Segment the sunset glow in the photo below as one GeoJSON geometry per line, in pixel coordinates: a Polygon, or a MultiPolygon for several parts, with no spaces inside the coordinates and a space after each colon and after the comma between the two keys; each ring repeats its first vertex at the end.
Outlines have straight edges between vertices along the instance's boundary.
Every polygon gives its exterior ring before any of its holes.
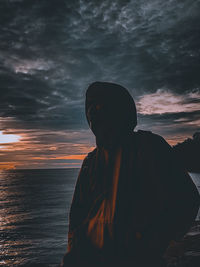
{"type": "Polygon", "coordinates": [[[0,132],[0,144],[15,143],[19,141],[20,140],[20,136],[12,134],[6,134],[1,131],[0,132]]]}
{"type": "MultiPolygon", "coordinates": [[[[95,147],[90,144],[89,140],[84,142],[79,142],[79,133],[71,131],[59,132],[53,133],[55,132],[43,130],[39,131],[31,130],[27,131],[24,129],[18,131],[10,128],[10,134],[3,134],[1,131],[0,156],[0,169],[33,169],[37,168],[41,169],[50,168],[79,168],[83,160],[86,156],[88,152],[92,151],[95,147]],[[11,137],[6,139],[5,137],[11,137]],[[76,138],[72,141],[72,138],[76,138]]],[[[81,133],[86,138],[91,138],[88,130],[81,133]]]]}
{"type": "Polygon", "coordinates": [[[85,94],[89,85],[96,81],[105,81],[119,84],[126,88],[133,97],[136,104],[138,116],[138,124],[136,130],[150,131],[163,137],[172,145],[192,137],[194,133],[200,131],[200,87],[199,64],[200,59],[199,46],[199,8],[198,1],[194,1],[188,10],[188,1],[147,1],[138,1],[137,8],[134,1],[105,1],[101,2],[91,1],[30,1],[30,7],[26,0],[1,0],[2,22],[0,26],[2,50],[0,63],[1,71],[0,135],[0,168],[32,169],[39,168],[80,168],[84,157],[95,148],[95,137],[89,128],[85,114],[85,94]]]}
{"type": "MultiPolygon", "coordinates": [[[[76,155],[62,156],[48,157],[49,158],[47,159],[56,160],[83,160],[86,156],[86,154],[82,155],[76,155]]],[[[48,158],[46,157],[47,158],[43,157],[34,157],[32,159],[41,160],[45,160],[48,158]]]]}
{"type": "Polygon", "coordinates": [[[15,169],[15,164],[13,163],[7,162],[1,163],[0,161],[0,170],[4,170],[15,169]]]}

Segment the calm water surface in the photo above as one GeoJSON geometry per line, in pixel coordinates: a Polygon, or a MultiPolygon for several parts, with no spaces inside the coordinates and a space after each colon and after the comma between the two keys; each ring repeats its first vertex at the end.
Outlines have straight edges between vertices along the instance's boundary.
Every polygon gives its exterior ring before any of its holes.
{"type": "Polygon", "coordinates": [[[0,174],[0,239],[0,266],[39,266],[39,262],[43,266],[57,266],[65,252],[67,242],[68,214],[75,184],[79,169],[57,169],[49,170],[16,170],[2,171],[0,174]]]}
{"type": "MultiPolygon", "coordinates": [[[[79,169],[47,169],[45,170],[12,170],[0,172],[0,236],[0,266],[29,266],[38,267],[36,266],[51,267],[58,266],[66,250],[67,241],[68,219],[68,214],[76,180],[79,169]]],[[[200,190],[200,174],[192,174],[192,177],[200,190]]]]}

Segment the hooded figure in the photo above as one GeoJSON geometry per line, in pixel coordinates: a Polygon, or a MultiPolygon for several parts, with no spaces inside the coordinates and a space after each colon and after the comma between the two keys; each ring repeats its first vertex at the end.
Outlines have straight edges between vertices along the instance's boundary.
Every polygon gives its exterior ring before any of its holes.
{"type": "Polygon", "coordinates": [[[104,82],[96,82],[90,85],[86,93],[86,103],[85,110],[88,123],[96,138],[96,147],[84,160],[79,174],[71,206],[68,239],[68,252],[64,257],[62,266],[80,266],[80,264],[91,266],[102,266],[109,265],[118,266],[136,263],[143,264],[147,262],[149,266],[154,266],[162,257],[171,240],[178,240],[188,231],[197,214],[199,203],[199,195],[191,179],[185,171],[183,171],[173,153],[172,149],[163,138],[150,132],[139,131],[134,133],[134,129],[137,124],[137,117],[135,104],[129,92],[123,87],[116,84],[104,82]]]}

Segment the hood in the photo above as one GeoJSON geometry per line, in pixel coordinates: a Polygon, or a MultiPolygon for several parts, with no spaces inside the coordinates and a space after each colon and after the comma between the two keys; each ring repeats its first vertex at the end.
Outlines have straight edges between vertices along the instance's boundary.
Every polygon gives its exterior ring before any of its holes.
{"type": "Polygon", "coordinates": [[[133,99],[127,89],[120,85],[112,83],[106,82],[93,82],[88,88],[86,92],[86,98],[85,107],[86,117],[91,129],[97,138],[101,139],[102,135],[104,139],[110,137],[109,135],[115,136],[123,133],[132,132],[137,124],[137,118],[136,107],[133,99]]]}

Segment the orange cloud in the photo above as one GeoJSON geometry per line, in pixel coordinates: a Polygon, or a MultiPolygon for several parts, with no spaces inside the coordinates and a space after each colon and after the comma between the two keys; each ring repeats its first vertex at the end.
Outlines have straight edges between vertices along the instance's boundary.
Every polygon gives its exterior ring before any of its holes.
{"type": "Polygon", "coordinates": [[[86,156],[86,154],[82,154],[84,155],[76,155],[62,156],[56,157],[56,159],[63,159],[78,160],[83,160],[86,156]]]}
{"type": "Polygon", "coordinates": [[[16,168],[15,164],[8,162],[2,162],[4,163],[0,162],[0,170],[1,170],[15,169],[16,168]]]}
{"type": "Polygon", "coordinates": [[[33,157],[30,159],[39,160],[45,160],[47,159],[50,160],[48,159],[53,160],[61,160],[59,159],[63,160],[61,159],[74,160],[83,160],[86,156],[86,154],[81,154],[83,155],[75,155],[63,156],[47,157],[33,157]]]}

